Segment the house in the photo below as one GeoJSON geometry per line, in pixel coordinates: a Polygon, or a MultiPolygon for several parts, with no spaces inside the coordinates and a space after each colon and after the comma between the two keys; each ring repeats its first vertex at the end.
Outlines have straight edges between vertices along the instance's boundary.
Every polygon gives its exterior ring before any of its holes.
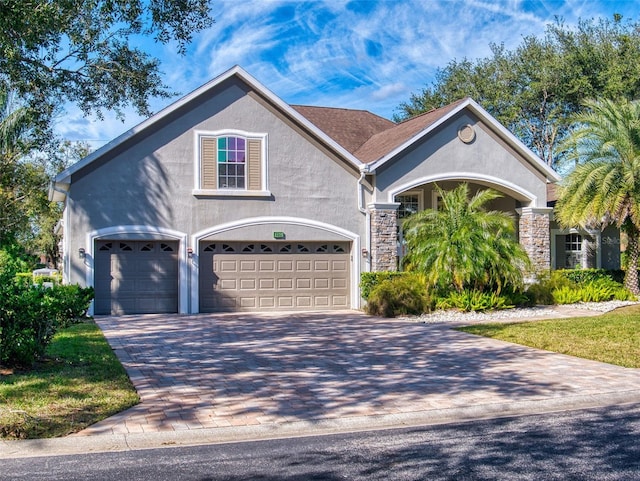
{"type": "Polygon", "coordinates": [[[539,268],[549,268],[553,249],[550,238],[551,208],[547,206],[547,186],[560,179],[553,171],[472,99],[467,98],[397,125],[368,111],[288,105],[240,67],[234,67],[60,173],[52,184],[51,199],[65,201],[63,270],[66,282],[95,286],[94,314],[158,313],[167,312],[189,313],[245,310],[330,309],[359,308],[359,279],[361,271],[395,270],[402,253],[399,225],[410,212],[438,206],[435,184],[447,189],[464,180],[474,189],[490,187],[505,195],[491,207],[514,213],[517,219],[519,240],[539,268]]]}

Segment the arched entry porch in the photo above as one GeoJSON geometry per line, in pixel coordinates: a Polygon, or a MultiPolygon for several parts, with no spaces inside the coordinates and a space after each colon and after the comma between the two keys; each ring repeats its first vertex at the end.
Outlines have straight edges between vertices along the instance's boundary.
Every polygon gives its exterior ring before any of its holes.
{"type": "Polygon", "coordinates": [[[546,207],[546,199],[538,199],[535,195],[512,183],[503,179],[482,175],[463,173],[449,173],[417,179],[396,188],[388,192],[388,202],[369,205],[372,215],[372,250],[375,254],[376,249],[388,249],[389,236],[384,237],[376,234],[382,231],[388,232],[391,228],[391,223],[395,221],[395,229],[398,233],[395,259],[385,265],[373,265],[373,270],[392,270],[397,268],[404,253],[400,227],[405,217],[420,210],[437,208],[440,201],[435,185],[445,190],[451,190],[464,181],[470,185],[471,196],[479,190],[490,188],[502,193],[502,197],[493,201],[487,208],[510,213],[514,218],[518,240],[527,252],[536,270],[550,269],[550,242],[549,215],[552,209],[546,207]],[[381,220],[386,224],[385,229],[380,229],[381,220]]]}

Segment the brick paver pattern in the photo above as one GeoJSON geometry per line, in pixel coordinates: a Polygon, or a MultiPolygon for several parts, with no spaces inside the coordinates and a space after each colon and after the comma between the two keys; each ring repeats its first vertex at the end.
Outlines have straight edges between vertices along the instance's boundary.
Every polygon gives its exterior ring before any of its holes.
{"type": "Polygon", "coordinates": [[[139,405],[81,431],[78,435],[152,432],[321,420],[350,417],[407,413],[514,401],[533,401],[573,395],[587,395],[640,390],[640,369],[628,369],[483,338],[452,330],[449,326],[373,318],[355,311],[325,313],[172,315],[149,315],[96,318],[98,323],[125,367],[141,398],[139,405]]]}

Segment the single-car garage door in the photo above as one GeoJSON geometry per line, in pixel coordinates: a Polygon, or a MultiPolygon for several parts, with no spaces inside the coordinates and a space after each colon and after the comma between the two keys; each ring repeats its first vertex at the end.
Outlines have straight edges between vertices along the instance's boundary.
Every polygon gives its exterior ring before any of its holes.
{"type": "Polygon", "coordinates": [[[350,244],[346,242],[278,242],[267,243],[257,242],[201,242],[199,254],[200,258],[199,265],[200,279],[199,286],[200,312],[325,309],[344,309],[350,307],[350,244]]]}
{"type": "Polygon", "coordinates": [[[95,276],[95,314],[174,313],[178,311],[178,243],[171,241],[131,241],[109,240],[96,242],[94,270],[95,276]]]}

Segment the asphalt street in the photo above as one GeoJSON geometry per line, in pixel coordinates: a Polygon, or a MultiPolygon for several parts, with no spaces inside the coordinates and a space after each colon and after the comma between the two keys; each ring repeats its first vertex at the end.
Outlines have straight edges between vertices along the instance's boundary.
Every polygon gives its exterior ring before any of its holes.
{"type": "Polygon", "coordinates": [[[173,480],[283,480],[522,480],[640,480],[640,403],[604,408],[434,426],[249,442],[114,452],[82,455],[42,457],[0,460],[0,479],[5,480],[173,480]]]}

